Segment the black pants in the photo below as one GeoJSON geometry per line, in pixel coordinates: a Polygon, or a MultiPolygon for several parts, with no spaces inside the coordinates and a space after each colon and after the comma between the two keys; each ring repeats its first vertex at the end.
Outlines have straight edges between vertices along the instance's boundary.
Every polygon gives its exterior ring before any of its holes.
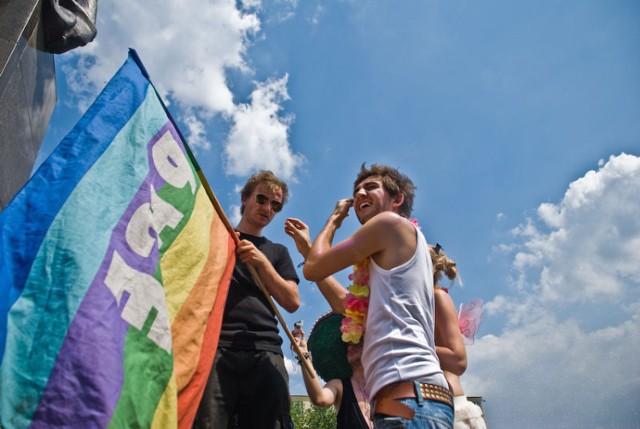
{"type": "Polygon", "coordinates": [[[290,415],[290,399],[288,385],[288,376],[282,355],[266,351],[238,350],[219,348],[199,407],[193,427],[200,429],[289,429],[293,427],[290,415]]]}

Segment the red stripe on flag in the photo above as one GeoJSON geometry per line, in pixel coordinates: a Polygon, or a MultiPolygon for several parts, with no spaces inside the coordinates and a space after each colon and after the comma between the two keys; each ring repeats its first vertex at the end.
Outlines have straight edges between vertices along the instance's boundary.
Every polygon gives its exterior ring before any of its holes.
{"type": "MultiPolygon", "coordinates": [[[[224,309],[230,281],[235,263],[235,243],[231,236],[227,234],[227,259],[225,268],[219,284],[214,305],[208,319],[197,366],[190,380],[181,389],[181,383],[178,383],[178,429],[190,429],[192,425],[210,373],[218,343],[224,309]]],[[[215,243],[211,243],[211,252],[215,251],[215,243]]]]}

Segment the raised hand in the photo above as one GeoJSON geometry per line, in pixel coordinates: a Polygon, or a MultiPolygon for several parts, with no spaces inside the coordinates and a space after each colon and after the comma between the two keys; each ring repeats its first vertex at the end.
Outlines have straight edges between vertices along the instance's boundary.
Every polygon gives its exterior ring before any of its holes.
{"type": "Polygon", "coordinates": [[[310,232],[308,226],[300,220],[295,218],[288,218],[285,222],[285,227],[284,229],[285,233],[291,237],[296,245],[297,249],[304,258],[306,258],[311,246],[310,232]]]}
{"type": "MultiPolygon", "coordinates": [[[[305,334],[304,330],[300,327],[296,326],[291,332],[291,333],[300,349],[304,352],[308,351],[307,350],[307,343],[305,338],[305,334]]],[[[293,351],[293,345],[292,343],[291,348],[293,351]]]]}
{"type": "Polygon", "coordinates": [[[334,224],[335,224],[336,228],[340,227],[343,220],[349,215],[349,210],[353,205],[353,201],[352,197],[347,199],[342,199],[337,202],[332,215],[334,224]]]}

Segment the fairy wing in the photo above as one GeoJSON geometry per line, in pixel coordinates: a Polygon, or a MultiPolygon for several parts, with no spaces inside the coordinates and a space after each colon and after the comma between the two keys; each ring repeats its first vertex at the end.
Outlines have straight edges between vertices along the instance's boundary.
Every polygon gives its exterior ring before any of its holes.
{"type": "Polygon", "coordinates": [[[459,327],[460,331],[463,335],[465,345],[470,345],[474,343],[475,338],[474,338],[482,319],[483,300],[476,298],[465,304],[461,304],[458,317],[459,321],[459,327]]]}

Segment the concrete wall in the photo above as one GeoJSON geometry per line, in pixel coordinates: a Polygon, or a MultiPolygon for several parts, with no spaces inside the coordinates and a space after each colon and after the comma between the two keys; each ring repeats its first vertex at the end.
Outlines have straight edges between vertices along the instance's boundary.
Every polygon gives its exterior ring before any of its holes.
{"type": "Polygon", "coordinates": [[[40,0],[0,0],[0,209],[1,211],[28,179],[37,155],[56,101],[56,90],[54,56],[44,51],[44,37],[40,11],[40,0]]]}

